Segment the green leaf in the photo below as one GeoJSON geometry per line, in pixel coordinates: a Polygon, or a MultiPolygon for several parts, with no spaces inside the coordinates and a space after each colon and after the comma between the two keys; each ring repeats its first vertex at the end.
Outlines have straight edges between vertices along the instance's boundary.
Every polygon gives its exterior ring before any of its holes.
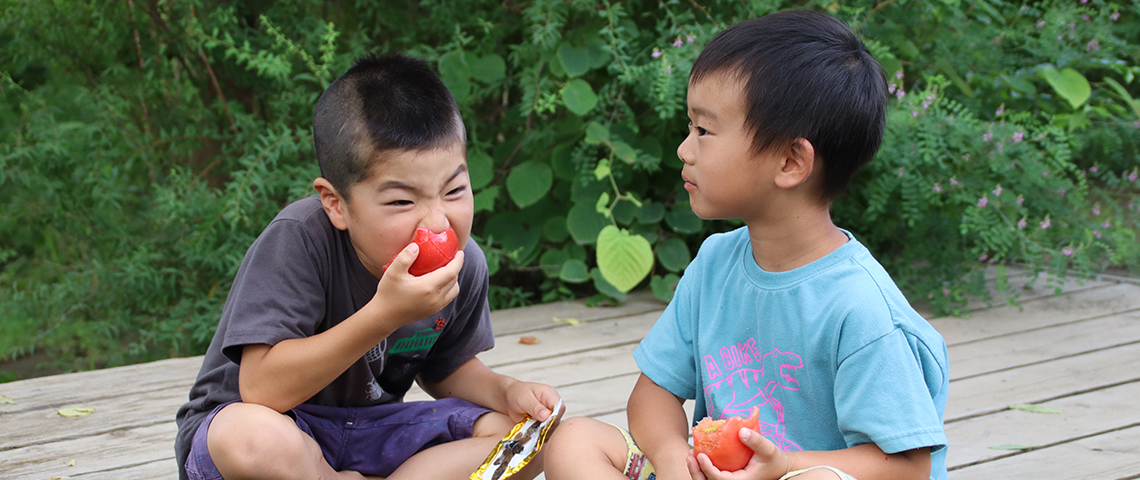
{"type": "Polygon", "coordinates": [[[542,199],[549,191],[553,182],[553,172],[548,165],[534,161],[528,161],[513,167],[506,181],[506,186],[512,200],[520,207],[526,207],[542,199]]]}
{"type": "Polygon", "coordinates": [[[564,263],[569,259],[567,253],[559,249],[551,249],[544,252],[540,257],[539,263],[542,267],[543,273],[550,277],[559,277],[564,263]]]}
{"type": "Polygon", "coordinates": [[[1052,67],[1045,67],[1040,70],[1042,75],[1058,94],[1069,102],[1071,106],[1075,109],[1087,101],[1091,94],[1091,88],[1086,78],[1079,72],[1070,68],[1065,68],[1058,71],[1052,67]]]}
{"type": "Polygon", "coordinates": [[[637,158],[637,151],[630,145],[624,142],[614,140],[612,144],[614,150],[614,154],[620,159],[629,164],[632,164],[637,158]]]}
{"type": "Polygon", "coordinates": [[[960,77],[952,65],[943,57],[940,57],[936,63],[941,70],[948,76],[952,83],[956,86],[969,98],[974,98],[974,93],[967,81],[960,77]]]}
{"type": "Polygon", "coordinates": [[[468,167],[471,184],[471,188],[475,190],[481,189],[486,186],[493,180],[494,174],[494,163],[492,157],[488,154],[480,149],[473,149],[468,151],[468,167]]]}
{"type": "Polygon", "coordinates": [[[680,279],[676,274],[670,273],[663,277],[656,275],[652,276],[650,283],[651,289],[656,297],[666,302],[671,301],[674,295],[678,283],[680,279]]]}
{"type": "Polygon", "coordinates": [[[1058,414],[1063,413],[1062,409],[1052,407],[1048,407],[1039,405],[1019,403],[1008,406],[1012,410],[1019,410],[1032,413],[1051,414],[1058,414]]]}
{"type": "Polygon", "coordinates": [[[667,225],[671,227],[674,231],[681,233],[695,233],[699,231],[702,224],[700,218],[693,213],[687,202],[679,202],[665,214],[665,220],[667,225]]]}
{"type": "Polygon", "coordinates": [[[496,54],[490,54],[475,61],[471,70],[471,75],[476,79],[486,83],[491,83],[505,78],[505,62],[503,58],[496,54]]]}
{"type": "Polygon", "coordinates": [[[603,228],[598,236],[596,253],[598,266],[604,278],[617,289],[622,292],[628,292],[647,276],[653,265],[653,252],[650,243],[641,236],[633,235],[626,231],[610,225],[603,228]]]}
{"type": "Polygon", "coordinates": [[[665,212],[665,208],[664,204],[660,203],[646,201],[639,211],[637,217],[637,222],[644,224],[655,224],[661,221],[665,212]]]}
{"type": "Polygon", "coordinates": [[[467,55],[462,51],[452,51],[439,57],[438,66],[440,77],[446,82],[449,80],[468,80],[471,76],[471,68],[467,61],[467,55]]]}
{"type": "Polygon", "coordinates": [[[472,88],[470,80],[466,78],[459,78],[443,77],[442,80],[457,103],[457,104],[462,105],[466,104],[472,88]]]}
{"type": "Polygon", "coordinates": [[[569,259],[563,263],[559,276],[560,279],[569,283],[582,283],[590,280],[590,276],[588,267],[582,260],[574,259],[569,259]]]}
{"type": "Polygon", "coordinates": [[[500,192],[500,187],[497,185],[486,188],[479,192],[474,194],[474,212],[487,211],[494,211],[494,203],[500,192]]]}
{"type": "Polygon", "coordinates": [[[580,76],[590,69],[590,57],[589,52],[585,49],[576,48],[566,42],[562,42],[557,49],[557,56],[567,76],[572,78],[580,76]]]}
{"type": "Polygon", "coordinates": [[[611,174],[610,163],[605,159],[601,159],[598,163],[594,171],[594,175],[596,180],[601,180],[605,178],[611,174]]]}
{"type": "Polygon", "coordinates": [[[685,242],[679,238],[675,237],[666,240],[657,245],[657,254],[659,262],[668,270],[672,272],[677,272],[685,269],[691,260],[691,255],[685,242]]]}
{"type": "Polygon", "coordinates": [[[561,94],[563,100],[569,110],[577,115],[581,116],[587,113],[596,105],[597,97],[590,85],[582,79],[574,79],[567,83],[567,85],[562,89],[561,94]]]}
{"type": "Polygon", "coordinates": [[[626,293],[621,291],[616,288],[605,279],[598,268],[593,268],[590,273],[595,289],[603,295],[618,301],[623,301],[627,298],[626,293]]]}
{"type": "Polygon", "coordinates": [[[610,224],[607,219],[596,211],[594,203],[579,202],[574,204],[568,213],[567,218],[567,228],[572,238],[579,244],[591,244],[595,242],[603,227],[610,224]]]}
{"type": "Polygon", "coordinates": [[[600,214],[608,218],[610,214],[609,207],[609,202],[610,200],[608,192],[604,192],[599,197],[595,205],[595,210],[600,214]]]}
{"type": "Polygon", "coordinates": [[[548,219],[543,226],[543,232],[546,238],[555,243],[562,243],[569,235],[566,224],[566,218],[563,216],[555,216],[548,219]]]}
{"type": "Polygon", "coordinates": [[[0,394],[0,404],[16,404],[15,400],[5,395],[0,394]]]}
{"type": "Polygon", "coordinates": [[[609,49],[607,42],[598,36],[592,36],[587,40],[585,49],[589,58],[591,68],[599,68],[608,65],[613,59],[613,55],[609,49]]]}
{"type": "Polygon", "coordinates": [[[990,446],[986,448],[997,450],[1022,450],[1031,449],[1036,447],[1036,445],[1005,444],[990,446]]]}
{"type": "Polygon", "coordinates": [[[587,144],[594,145],[610,140],[610,132],[608,128],[596,121],[591,123],[587,126],[585,140],[587,144]]]}
{"type": "Polygon", "coordinates": [[[574,179],[578,174],[573,157],[573,151],[577,143],[564,143],[554,147],[551,153],[551,166],[557,178],[568,180],[574,179]]]}

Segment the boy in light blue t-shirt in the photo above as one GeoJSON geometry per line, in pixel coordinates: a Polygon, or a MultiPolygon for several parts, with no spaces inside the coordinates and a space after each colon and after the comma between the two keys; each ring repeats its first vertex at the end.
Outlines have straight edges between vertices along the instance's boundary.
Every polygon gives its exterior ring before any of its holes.
{"type": "Polygon", "coordinates": [[[854,172],[872,159],[882,140],[887,95],[883,70],[848,27],[823,13],[794,10],[746,21],[717,34],[692,66],[688,93],[689,135],[678,148],[684,185],[694,212],[704,219],[743,218],[746,227],[707,238],[679,283],[675,297],[634,354],[642,374],[628,399],[629,432],[584,417],[564,421],[546,448],[546,476],[550,479],[834,479],[946,479],[947,441],[942,422],[949,385],[947,352],[943,338],[912,308],[883,268],[854,236],[832,223],[829,206],[846,188],[854,172]],[[759,411],[759,432],[743,428],[739,438],[755,452],[741,472],[720,471],[704,453],[695,456],[688,442],[689,425],[682,405],[686,399],[696,399],[695,419],[746,416],[756,407],[759,411]]]}

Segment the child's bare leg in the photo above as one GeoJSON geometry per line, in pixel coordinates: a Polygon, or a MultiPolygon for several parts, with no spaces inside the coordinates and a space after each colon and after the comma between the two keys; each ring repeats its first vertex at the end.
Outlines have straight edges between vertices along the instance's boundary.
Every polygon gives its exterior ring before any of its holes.
{"type": "Polygon", "coordinates": [[[585,417],[575,417],[563,421],[548,441],[543,450],[545,454],[545,476],[549,480],[592,479],[625,479],[624,471],[628,450],[624,437],[614,426],[585,417]]]}
{"type": "Polygon", "coordinates": [[[254,404],[235,403],[225,407],[215,415],[209,427],[207,441],[210,455],[219,472],[228,480],[293,479],[301,480],[326,479],[358,479],[367,478],[355,472],[335,472],[325,459],[317,442],[299,429],[291,418],[266,407],[254,404]]]}
{"type": "MultiPolygon", "coordinates": [[[[473,427],[473,434],[471,438],[449,442],[426,449],[406,460],[387,480],[417,480],[427,478],[445,480],[449,479],[466,480],[483,463],[494,448],[516,424],[508,416],[495,412],[490,412],[479,417],[473,427]]],[[[519,472],[511,476],[511,480],[525,480],[533,478],[542,472],[544,448],[519,472]]]]}

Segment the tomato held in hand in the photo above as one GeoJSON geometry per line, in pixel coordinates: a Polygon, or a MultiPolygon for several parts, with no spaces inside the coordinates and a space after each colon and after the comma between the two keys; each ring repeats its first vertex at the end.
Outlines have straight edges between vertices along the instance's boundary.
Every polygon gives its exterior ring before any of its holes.
{"type": "MultiPolygon", "coordinates": [[[[414,276],[420,276],[435,270],[447,264],[454,258],[459,247],[456,233],[451,228],[439,233],[435,233],[425,228],[416,228],[413,240],[419,247],[419,253],[416,259],[409,268],[409,273],[414,276]]],[[[391,262],[384,266],[385,271],[391,262]]]]}
{"type": "Polygon", "coordinates": [[[752,449],[742,443],[739,437],[739,431],[742,427],[757,431],[759,408],[754,406],[750,418],[736,417],[720,420],[716,420],[706,417],[691,429],[694,443],[694,455],[704,452],[718,469],[726,471],[734,471],[743,469],[748,463],[754,453],[752,449]]]}

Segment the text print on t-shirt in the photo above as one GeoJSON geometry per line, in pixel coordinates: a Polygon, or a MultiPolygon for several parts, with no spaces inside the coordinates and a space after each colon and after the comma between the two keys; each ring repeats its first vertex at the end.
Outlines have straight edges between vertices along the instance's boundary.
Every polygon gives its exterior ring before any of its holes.
{"type": "Polygon", "coordinates": [[[771,423],[763,420],[763,413],[759,425],[760,432],[784,451],[801,451],[800,447],[785,437],[784,411],[779,399],[781,395],[795,395],[799,388],[799,383],[793,375],[804,366],[801,357],[794,353],[780,351],[777,347],[763,354],[757,349],[755,339],[751,338],[744,342],[719,348],[720,361],[710,354],[704,356],[703,368],[709,380],[704,390],[705,397],[709,412],[720,412],[718,418],[748,416],[753,407],[769,408],[775,413],[776,423],[771,423]],[[719,406],[714,399],[714,395],[725,404],[719,406]]]}

